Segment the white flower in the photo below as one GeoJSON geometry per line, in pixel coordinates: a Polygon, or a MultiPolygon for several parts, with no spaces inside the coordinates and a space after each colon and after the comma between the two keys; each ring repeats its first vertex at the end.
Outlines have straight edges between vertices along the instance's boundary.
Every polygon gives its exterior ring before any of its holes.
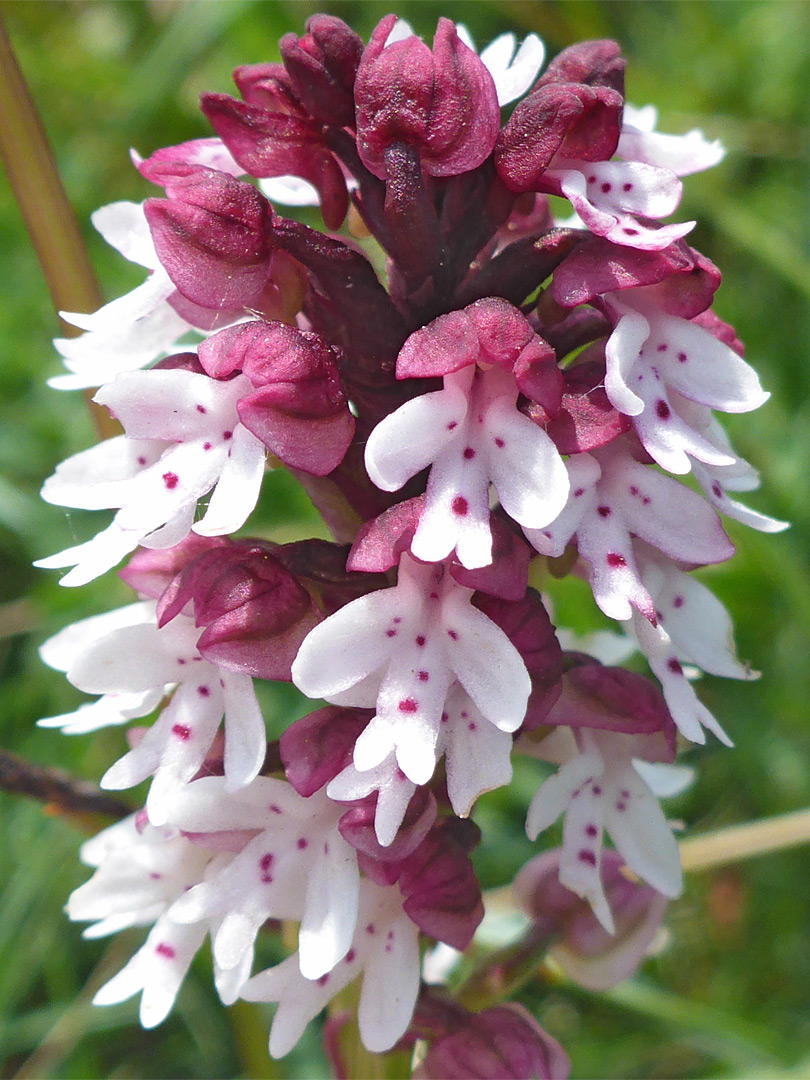
{"type": "Polygon", "coordinates": [[[168,692],[172,694],[170,702],[134,748],[109,769],[100,783],[107,789],[129,788],[154,775],[146,805],[153,824],[163,824],[170,819],[171,794],[194,777],[202,766],[224,715],[226,732],[224,766],[227,785],[231,788],[247,785],[259,771],[266,752],[266,731],[249,676],[221,668],[203,659],[195,646],[200,633],[191,618],[181,614],[159,630],[155,622],[155,602],[147,601],[76,623],[53,637],[41,647],[44,662],[66,672],[69,681],[83,691],[104,695],[94,706],[84,706],[75,714],[49,719],[49,727],[58,721],[72,734],[108,723],[123,723],[131,716],[147,715],[168,692]]]}
{"type": "MultiPolygon", "coordinates": [[[[84,937],[99,937],[133,926],[154,924],[145,942],[123,969],[98,991],[93,1000],[96,1005],[116,1004],[141,991],[140,1020],[145,1029],[159,1025],[170,1011],[191,962],[209,929],[208,922],[178,926],[166,913],[172,902],[201,880],[211,864],[220,864],[232,857],[190,842],[173,827],[153,828],[138,813],[95,836],[81,848],[82,860],[98,868],[91,879],[72,893],[66,909],[71,920],[100,920],[84,931],[84,937]]],[[[249,969],[240,969],[237,979],[215,970],[215,979],[224,1004],[234,1001],[249,969]]]]}
{"type": "Polygon", "coordinates": [[[678,897],[682,886],[680,860],[677,844],[656,799],[632,762],[639,752],[640,738],[617,732],[582,728],[573,737],[569,729],[557,729],[538,746],[537,755],[561,765],[559,771],[542,784],[529,805],[526,826],[527,834],[532,840],[564,813],[563,848],[560,860],[560,883],[590,903],[594,913],[608,932],[614,932],[613,918],[603,890],[600,872],[603,830],[607,831],[629,868],[665,896],[678,897]]]}
{"type": "Polygon", "coordinates": [[[239,422],[236,403],[253,388],[245,375],[221,382],[188,370],[152,370],[122,374],[98,392],[94,400],[109,407],[127,432],[71,457],[61,464],[42,488],[42,497],[48,502],[87,509],[120,508],[111,525],[87,542],[36,562],[42,568],[75,567],[59,582],[63,585],[83,585],[112,567],[139,544],[160,549],[180,542],[192,527],[198,534],[210,536],[233,532],[243,524],[257,501],[264,469],[265,449],[262,443],[239,422]],[[204,519],[194,524],[196,501],[214,489],[204,519]]]}
{"type": "Polygon", "coordinates": [[[396,491],[418,472],[431,464],[424,506],[411,548],[415,556],[426,561],[439,561],[456,549],[460,562],[469,569],[488,565],[493,557],[489,520],[489,484],[493,485],[503,508],[517,523],[530,528],[541,528],[561,513],[569,490],[564,464],[549,436],[515,408],[519,391],[512,375],[494,366],[488,370],[470,364],[444,377],[444,389],[413,398],[379,423],[369,436],[365,456],[366,468],[373,482],[384,491],[396,491]]]}
{"type": "Polygon", "coordinates": [[[218,927],[212,936],[215,960],[225,971],[240,967],[251,952],[259,928],[269,918],[300,920],[299,944],[301,969],[305,977],[317,979],[332,969],[348,952],[357,920],[359,874],[355,850],[341,837],[336,824],[346,809],[319,792],[305,800],[286,781],[260,776],[247,787],[230,793],[221,777],[200,778],[173,796],[170,819],[185,830],[204,833],[225,830],[252,830],[256,834],[220,873],[214,874],[181,897],[170,910],[171,917],[178,923],[195,923],[204,919],[218,921],[218,927]]]}
{"type": "Polygon", "coordinates": [[[270,1030],[269,1051],[274,1058],[281,1058],[296,1045],[306,1026],[334,996],[361,973],[363,979],[358,1012],[359,1029],[364,1046],[373,1053],[385,1053],[404,1035],[411,1018],[419,990],[420,968],[417,927],[402,910],[402,899],[397,886],[385,888],[363,880],[357,928],[349,950],[339,964],[318,979],[310,980],[303,976],[296,956],[290,957],[277,966],[257,974],[244,985],[241,995],[245,1000],[279,1002],[270,1030]]]}
{"type": "Polygon", "coordinates": [[[151,271],[145,282],[129,293],[108,303],[93,314],[60,312],[64,320],[86,331],[79,338],[55,339],[54,344],[62,356],[70,374],[57,376],[48,381],[50,386],[59,389],[78,389],[102,385],[121,372],[142,368],[163,355],[173,352],[178,341],[191,329],[190,324],[175,312],[167,301],[176,289],[165,271],[160,265],[143,211],[143,204],[121,201],[99,208],[92,216],[92,222],[103,238],[129,261],[145,267],[151,271]]]}
{"type": "Polygon", "coordinates": [[[672,392],[692,402],[730,413],[747,412],[760,407],[770,395],[763,391],[755,372],[739,355],[704,328],[686,319],[669,315],[645,300],[641,290],[632,298],[629,290],[605,295],[606,304],[617,322],[605,348],[606,364],[605,390],[614,407],[631,418],[646,451],[666,470],[680,475],[691,471],[690,456],[713,467],[732,464],[735,457],[689,425],[676,409],[678,400],[669,398],[672,392]]]}
{"type": "Polygon", "coordinates": [[[398,765],[414,785],[429,781],[436,763],[442,714],[447,708],[448,691],[457,680],[485,720],[502,731],[513,732],[523,721],[531,685],[524,663],[504,632],[470,603],[473,591],[457,584],[443,565],[424,565],[403,554],[397,587],[373,592],[346,605],[314,629],[304,641],[292,666],[293,682],[308,696],[359,707],[376,707],[376,714],[355,743],[354,766],[362,772],[375,768],[393,754],[398,765]]]}
{"type": "Polygon", "coordinates": [[[544,181],[555,184],[590,231],[619,245],[654,251],[662,250],[691,231],[696,221],[652,227],[642,224],[637,217],[657,219],[668,216],[676,210],[680,201],[682,185],[673,171],[639,162],[607,161],[590,162],[568,159],[555,155],[543,176],[544,181]]]}
{"type": "Polygon", "coordinates": [[[539,553],[558,558],[575,535],[580,556],[590,564],[589,578],[597,604],[608,617],[619,620],[629,619],[633,607],[654,624],[655,606],[636,566],[632,537],[639,537],[671,558],[694,563],[718,562],[730,557],[734,550],[715,513],[699,495],[659,472],[636,461],[621,440],[587,454],[574,455],[566,462],[571,482],[571,496],[563,513],[544,530],[524,529],[529,540],[539,553]]]}
{"type": "Polygon", "coordinates": [[[651,104],[638,109],[625,102],[622,127],[616,155],[623,160],[641,162],[668,169],[680,177],[713,167],[723,159],[725,152],[719,141],[709,142],[697,128],[682,135],[672,135],[656,132],[657,110],[651,104]]]}
{"type": "Polygon", "coordinates": [[[703,585],[659,553],[636,541],[635,550],[643,581],[653,599],[657,616],[657,626],[634,616],[628,627],[634,634],[654,673],[661,684],[665,699],[677,726],[686,738],[699,743],[705,742],[704,726],[727,745],[733,744],[711,713],[698,699],[683,669],[682,659],[690,660],[704,671],[723,677],[750,681],[760,676],[736,658],[732,625],[727,612],[718,599],[703,585]]]}
{"type": "MultiPolygon", "coordinates": [[[[497,727],[485,719],[459,683],[455,683],[449,690],[442,715],[436,747],[437,757],[446,754],[446,772],[448,793],[454,812],[461,817],[468,817],[473,804],[481,794],[509,783],[512,776],[511,755],[513,740],[510,732],[497,727]]],[[[397,765],[395,754],[391,752],[380,764],[361,773],[352,763],[328,784],[327,793],[330,798],[344,801],[360,799],[377,790],[378,794],[375,815],[375,832],[380,845],[387,846],[394,841],[416,786],[397,765]]]]}

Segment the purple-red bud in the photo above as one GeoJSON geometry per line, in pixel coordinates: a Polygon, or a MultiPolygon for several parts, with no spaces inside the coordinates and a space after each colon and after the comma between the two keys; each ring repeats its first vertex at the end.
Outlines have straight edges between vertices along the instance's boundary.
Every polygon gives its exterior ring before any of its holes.
{"type": "Polygon", "coordinates": [[[623,856],[613,850],[602,851],[600,870],[603,888],[614,919],[615,934],[608,933],[594,915],[589,904],[559,883],[560,848],[543,853],[526,863],[514,880],[513,890],[518,903],[531,917],[543,935],[555,940],[549,954],[572,980],[589,989],[602,990],[614,986],[635,972],[644,958],[657,932],[667,905],[667,899],[650,886],[633,880],[625,873],[623,856]]]}
{"type": "Polygon", "coordinates": [[[355,426],[338,372],[339,353],[317,334],[299,330],[284,323],[256,321],[228,328],[201,343],[199,353],[204,370],[213,378],[226,378],[239,371],[249,378],[256,391],[239,400],[238,411],[241,422],[285,464],[314,475],[326,475],[340,463],[353,437],[355,426]]]}
{"type": "Polygon", "coordinates": [[[367,169],[379,178],[386,178],[385,150],[400,142],[417,147],[423,170],[430,175],[447,177],[473,170],[489,156],[497,136],[500,114],[493,78],[478,57],[460,39],[452,22],[440,17],[431,50],[415,35],[385,46],[397,17],[389,14],[374,29],[357,71],[355,97],[359,155],[367,169]]]}
{"type": "Polygon", "coordinates": [[[220,666],[256,677],[289,681],[291,665],[304,638],[322,618],[308,593],[273,555],[271,546],[258,541],[236,541],[226,547],[208,551],[186,566],[169,585],[158,603],[158,626],[164,625],[191,602],[196,624],[205,628],[197,644],[200,654],[220,666]]]}

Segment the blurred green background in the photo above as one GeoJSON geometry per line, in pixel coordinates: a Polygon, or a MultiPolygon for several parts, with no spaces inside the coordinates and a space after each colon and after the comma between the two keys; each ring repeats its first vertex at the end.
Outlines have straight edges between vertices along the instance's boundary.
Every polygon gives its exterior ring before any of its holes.
{"type": "MultiPolygon", "coordinates": [[[[728,147],[727,159],[710,173],[688,178],[680,219],[699,219],[691,238],[725,273],[714,309],[735,326],[773,399],[754,415],[727,418],[738,451],[762,469],[765,483],[751,505],[794,523],[790,532],[771,538],[728,524],[739,555],[703,576],[733,612],[741,655],[765,674],[753,685],[702,679],[700,693],[738,744],[733,752],[713,743],[685,758],[700,767],[698,784],[668,808],[693,834],[810,806],[808,527],[810,523],[810,374],[805,359],[810,317],[810,163],[808,121],[810,78],[810,5],[791,2],[467,2],[424,0],[395,8],[428,38],[440,13],[466,23],[479,45],[506,29],[540,34],[551,54],[580,39],[614,36],[628,55],[627,99],[659,106],[661,130],[681,133],[697,125],[728,147]]],[[[562,984],[532,986],[522,998],[571,1054],[573,1077],[807,1077],[810,1071],[810,849],[804,847],[693,876],[668,916],[669,944],[632,983],[606,995],[590,995],[562,984]]],[[[366,38],[389,3],[348,2],[42,2],[0,3],[9,35],[36,99],[106,296],[110,299],[138,283],[142,273],[110,252],[88,224],[91,210],[114,199],[143,199],[148,193],[127,155],[209,133],[195,105],[201,90],[229,91],[232,66],[277,58],[275,42],[319,10],[348,20],[366,38]]],[[[69,891],[87,876],[75,857],[81,834],[70,823],[45,815],[39,805],[0,794],[0,1076],[115,1077],[327,1076],[314,1025],[292,1057],[276,1065],[265,1056],[268,1009],[221,1008],[211,989],[209,961],[199,959],[168,1022],[149,1034],[136,1027],[136,1002],[101,1010],[88,1005],[95,985],[122,966],[144,935],[85,944],[60,911],[69,891]]],[[[44,380],[61,369],[49,341],[60,330],[5,180],[0,182],[0,249],[3,253],[0,425],[0,649],[3,685],[0,746],[95,779],[124,750],[121,730],[71,739],[33,727],[35,719],[76,707],[81,696],[37,660],[37,644],[68,622],[127,601],[113,574],[81,590],[60,590],[55,572],[34,572],[29,564],[100,527],[88,517],[38,503],[38,487],[59,461],[95,440],[81,397],[48,390],[44,380]]],[[[475,816],[486,832],[477,863],[485,886],[505,884],[533,851],[522,831],[522,813],[537,782],[536,766],[519,767],[514,788],[481,799],[475,816]]],[[[291,485],[274,475],[262,510],[284,535],[309,531],[313,514],[291,485]]],[[[588,596],[573,588],[560,597],[561,612],[580,630],[600,625],[588,596]]],[[[302,707],[292,694],[270,693],[277,728],[302,707]]]]}

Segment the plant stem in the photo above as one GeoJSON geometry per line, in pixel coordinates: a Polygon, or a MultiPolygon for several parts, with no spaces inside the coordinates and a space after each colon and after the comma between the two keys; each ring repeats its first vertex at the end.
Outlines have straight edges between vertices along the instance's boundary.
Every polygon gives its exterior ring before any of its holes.
{"type": "Polygon", "coordinates": [[[810,808],[757,821],[733,826],[681,841],[680,846],[682,866],[685,872],[694,872],[713,868],[744,859],[787,849],[810,841],[810,808]]]}
{"type": "Polygon", "coordinates": [[[70,817],[82,825],[89,825],[89,831],[98,831],[98,820],[85,821],[88,815],[110,817],[120,819],[133,811],[127,803],[102,792],[91,783],[74,777],[63,771],[35,764],[6,750],[0,749],[0,789],[42,800],[52,812],[70,817]]]}
{"type": "MultiPolygon", "coordinates": [[[[0,20],[0,151],[0,156],[39,262],[56,311],[94,311],[103,301],[76,219],[60,180],[46,134],[3,25],[0,20]]],[[[102,438],[116,434],[121,430],[104,409],[92,403],[86,394],[94,424],[102,438]]],[[[70,326],[67,332],[74,335],[77,331],[70,326]]]]}

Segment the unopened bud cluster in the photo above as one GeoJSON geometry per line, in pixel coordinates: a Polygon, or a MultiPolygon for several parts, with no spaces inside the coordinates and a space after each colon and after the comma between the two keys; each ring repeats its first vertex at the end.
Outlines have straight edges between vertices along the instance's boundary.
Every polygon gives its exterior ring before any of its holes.
{"type": "Polygon", "coordinates": [[[655,110],[624,103],[624,61],[613,41],[569,47],[544,68],[541,42],[500,37],[478,55],[464,28],[441,18],[431,48],[392,14],[379,23],[366,46],[340,19],[319,15],[280,42],[282,62],[236,68],[238,96],[203,94],[202,109],[215,134],[132,159],[159,194],[100,208],[93,222],[107,241],[148,272],[142,285],[91,315],[67,315],[85,333],[56,343],[68,370],[51,381],[58,389],[92,388],[124,432],[63,462],[42,489],[48,502],[115,514],[94,538],[40,562],[69,569],[61,584],[82,585],[120,564],[134,602],[68,627],[43,645],[42,658],[95,700],[42,723],[75,735],[130,722],[127,751],[104,775],[102,787],[122,790],[152,778],[145,808],[87,842],[82,857],[96,872],[69,899],[70,918],[91,921],[88,937],[146,925],[145,944],[95,998],[104,1005],[141,993],[141,1022],[151,1028],[167,1016],[193,956],[209,936],[220,999],[276,1002],[269,1052],[282,1057],[339,990],[359,978],[359,1033],[370,1052],[420,1044],[415,1076],[565,1077],[566,1053],[519,1005],[494,1004],[476,1016],[421,979],[420,940],[465,950],[484,914],[470,855],[480,836],[469,816],[480,795],[510,782],[514,752],[552,763],[526,811],[531,841],[562,816],[563,845],[526,863],[513,888],[532,921],[531,939],[585,987],[606,988],[636,969],[682,879],[677,845],[657,797],[678,790],[688,772],[673,765],[678,739],[732,741],[695,692],[691,671],[747,680],[755,674],[736,659],[728,613],[692,572],[733,555],[722,515],[767,532],[784,527],[728,494],[757,486],[757,474],[733,449],[715,414],[752,411],[767,399],[732,329],[710,311],[720,272],[685,240],[695,222],[661,223],[679,207],[683,176],[717,164],[723,150],[696,131],[678,137],[655,132],[655,110]],[[292,470],[335,538],[284,543],[244,535],[268,466],[292,470]],[[551,623],[548,600],[527,584],[569,572],[590,583],[596,605],[623,633],[577,640],[551,623]],[[321,705],[268,744],[254,679],[287,680],[321,705]],[[299,924],[297,952],[269,970],[253,971],[255,939],[281,921],[299,924]],[[325,232],[283,216],[284,204],[320,206],[325,232]],[[637,648],[647,658],[652,678],[614,665],[637,648]],[[385,254],[383,281],[365,252],[385,254]]]}

